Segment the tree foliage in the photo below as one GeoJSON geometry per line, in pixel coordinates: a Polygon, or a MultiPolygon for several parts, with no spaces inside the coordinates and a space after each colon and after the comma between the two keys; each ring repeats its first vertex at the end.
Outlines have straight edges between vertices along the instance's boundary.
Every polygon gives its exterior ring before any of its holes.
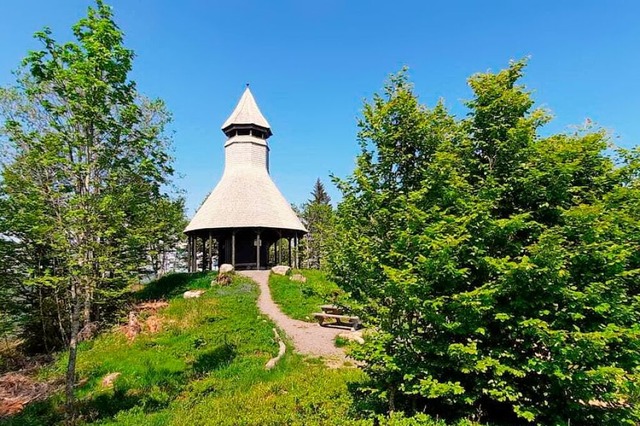
{"type": "Polygon", "coordinates": [[[529,92],[519,82],[527,63],[519,60],[500,72],[473,75],[468,81],[474,96],[467,104],[467,118],[455,119],[440,102],[431,109],[419,103],[404,71],[391,77],[383,93],[364,106],[358,137],[361,148],[354,174],[338,183],[344,197],[337,210],[337,242],[330,258],[333,277],[356,300],[352,308],[371,329],[365,344],[354,351],[371,378],[370,394],[388,403],[391,410],[427,410],[444,417],[478,416],[497,423],[613,425],[637,423],[640,370],[640,279],[640,151],[615,148],[606,132],[588,126],[574,132],[541,136],[540,128],[551,119],[547,112],[535,107],[529,92]]]}
{"type": "Polygon", "coordinates": [[[326,190],[322,181],[318,178],[315,183],[311,194],[312,198],[307,202],[309,203],[322,204],[327,205],[331,203],[331,199],[326,190]]]}
{"type": "Polygon", "coordinates": [[[28,54],[18,75],[17,85],[0,93],[4,153],[0,194],[0,235],[12,242],[12,250],[22,261],[14,272],[21,278],[12,284],[28,316],[27,331],[33,341],[39,340],[47,350],[63,345],[70,348],[66,395],[72,400],[75,354],[80,327],[94,321],[104,320],[114,308],[114,301],[129,284],[138,281],[137,272],[148,263],[149,248],[162,236],[176,235],[168,220],[181,215],[183,202],[172,198],[164,191],[173,172],[168,152],[170,141],[164,130],[170,118],[162,101],[146,99],[137,93],[135,83],[128,78],[134,54],[123,46],[123,34],[114,22],[110,8],[99,0],[73,28],[74,41],[62,44],[55,41],[49,28],[35,34],[43,49],[28,54]],[[170,210],[171,216],[163,217],[170,210]]]}
{"type": "Polygon", "coordinates": [[[302,242],[303,264],[308,268],[322,269],[326,266],[328,246],[332,236],[334,210],[331,204],[331,199],[322,183],[318,177],[315,183],[311,195],[311,199],[306,202],[302,207],[301,217],[308,231],[302,242]]]}

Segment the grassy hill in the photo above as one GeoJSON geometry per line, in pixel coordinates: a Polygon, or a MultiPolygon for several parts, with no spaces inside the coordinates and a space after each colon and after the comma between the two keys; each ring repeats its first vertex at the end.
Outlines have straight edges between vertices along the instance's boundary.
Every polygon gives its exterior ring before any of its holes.
{"type": "MultiPolygon", "coordinates": [[[[148,285],[138,296],[140,301],[165,298],[170,302],[168,307],[159,310],[151,319],[160,326],[157,332],[144,331],[131,341],[117,328],[83,344],[80,351],[78,373],[82,384],[78,390],[83,420],[88,423],[132,425],[201,424],[229,425],[248,424],[324,424],[346,418],[351,405],[347,384],[364,378],[357,369],[328,370],[320,361],[304,359],[292,353],[291,348],[274,370],[266,371],[263,365],[278,352],[273,336],[273,324],[258,312],[256,305],[257,290],[253,283],[238,275],[229,287],[210,287],[212,275],[197,275],[175,274],[148,285]],[[207,289],[203,296],[197,299],[183,299],[182,294],[186,289],[207,289]],[[111,388],[101,386],[103,377],[111,373],[120,373],[111,388]]],[[[3,421],[4,425],[49,425],[61,421],[61,395],[56,395],[47,401],[33,404],[17,417],[3,421]]],[[[62,374],[66,360],[60,359],[57,363],[42,372],[43,378],[62,374]]],[[[140,322],[145,323],[151,315],[140,314],[140,322]]]]}
{"type": "MultiPolygon", "coordinates": [[[[78,389],[81,423],[107,425],[342,425],[364,426],[376,424],[393,426],[420,424],[432,426],[445,424],[425,417],[410,420],[399,417],[372,419],[365,417],[363,407],[354,402],[352,388],[367,379],[357,368],[329,369],[322,360],[306,358],[293,353],[289,344],[286,354],[273,370],[265,370],[264,365],[279,349],[273,337],[273,323],[259,312],[256,306],[258,291],[253,282],[241,276],[235,276],[231,285],[225,287],[211,286],[212,274],[175,274],[149,284],[134,297],[138,303],[160,300],[168,300],[168,307],[138,312],[142,332],[130,340],[119,326],[81,345],[78,367],[80,383],[78,389]],[[198,299],[184,299],[181,294],[188,289],[202,289],[206,292],[198,299]],[[102,384],[104,377],[113,373],[120,373],[110,387],[102,384]]],[[[62,423],[62,394],[55,394],[47,400],[31,404],[19,415],[0,421],[0,425],[41,426],[62,423]]],[[[66,360],[61,356],[55,363],[42,369],[40,376],[43,380],[62,376],[66,360]]]]}

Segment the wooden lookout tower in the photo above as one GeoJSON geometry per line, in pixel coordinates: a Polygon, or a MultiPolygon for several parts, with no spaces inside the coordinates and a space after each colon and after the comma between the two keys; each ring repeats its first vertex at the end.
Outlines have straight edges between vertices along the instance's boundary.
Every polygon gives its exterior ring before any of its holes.
{"type": "Polygon", "coordinates": [[[223,125],[222,130],[227,137],[225,145],[225,166],[222,178],[195,215],[185,230],[188,237],[188,266],[190,272],[213,269],[215,264],[231,263],[237,269],[264,269],[277,264],[287,263],[294,268],[298,266],[298,244],[300,237],[307,232],[298,217],[272,180],[269,173],[269,148],[267,140],[272,134],[271,127],[260,111],[248,85],[235,109],[223,125]]]}

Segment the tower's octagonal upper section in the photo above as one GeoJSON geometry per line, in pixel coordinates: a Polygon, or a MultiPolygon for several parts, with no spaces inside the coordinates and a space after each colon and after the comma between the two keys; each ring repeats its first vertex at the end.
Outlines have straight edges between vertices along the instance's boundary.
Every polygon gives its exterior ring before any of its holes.
{"type": "Polygon", "coordinates": [[[265,139],[272,135],[270,125],[260,110],[248,86],[247,86],[237,105],[229,117],[222,126],[221,129],[230,137],[233,135],[235,130],[248,129],[254,128],[265,133],[264,136],[265,139]]]}

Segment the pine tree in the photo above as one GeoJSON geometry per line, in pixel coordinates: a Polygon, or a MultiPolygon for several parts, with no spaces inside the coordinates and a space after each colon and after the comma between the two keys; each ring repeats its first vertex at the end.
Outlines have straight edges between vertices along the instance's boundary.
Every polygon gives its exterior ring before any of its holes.
{"type": "Polygon", "coordinates": [[[303,205],[302,212],[302,218],[307,228],[308,232],[305,236],[302,249],[303,253],[303,262],[307,267],[319,269],[325,266],[327,247],[332,234],[333,218],[333,208],[330,203],[331,199],[319,178],[318,178],[314,185],[311,195],[311,199],[303,205]]]}
{"type": "Polygon", "coordinates": [[[307,202],[312,203],[323,205],[329,205],[331,201],[330,197],[326,191],[324,186],[320,179],[318,178],[315,183],[312,193],[312,199],[307,202]]]}

